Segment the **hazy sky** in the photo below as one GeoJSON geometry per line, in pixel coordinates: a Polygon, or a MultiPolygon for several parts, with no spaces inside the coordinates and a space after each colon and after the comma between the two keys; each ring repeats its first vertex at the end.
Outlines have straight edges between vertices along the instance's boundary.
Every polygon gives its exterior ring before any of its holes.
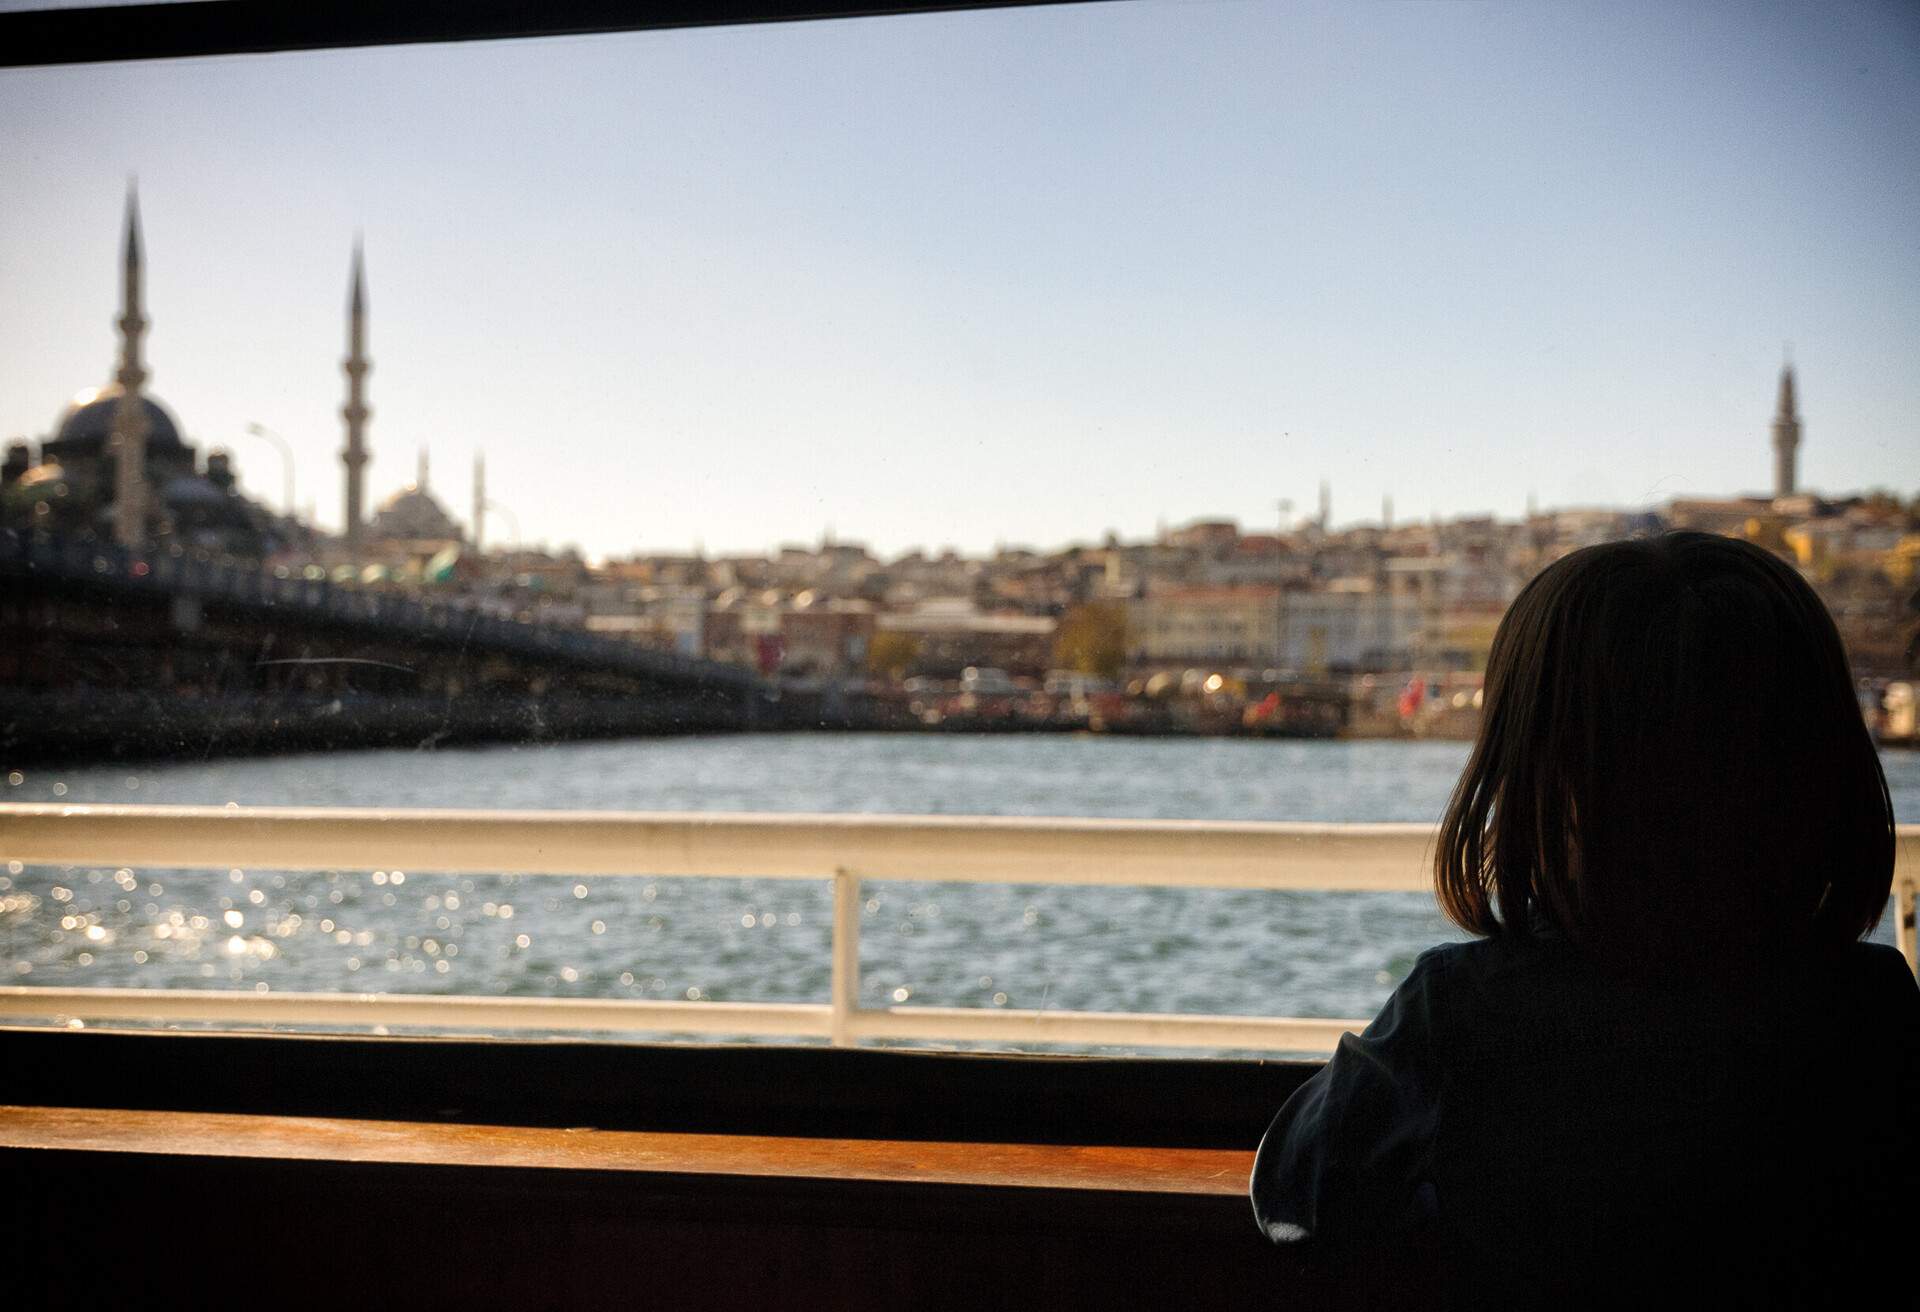
{"type": "Polygon", "coordinates": [[[196,442],[233,448],[247,487],[277,503],[280,459],[246,424],[272,426],[296,446],[300,503],[339,523],[345,284],[353,233],[364,230],[371,292],[373,499],[411,480],[419,448],[431,447],[435,490],[464,521],[474,452],[527,538],[603,551],[760,548],[833,530],[879,547],[1059,543],[1216,513],[1263,525],[1331,480],[1336,522],[1375,517],[1387,492],[1401,517],[1570,503],[1632,505],[1769,486],[1767,428],[1783,342],[1791,339],[1805,411],[1804,485],[1920,489],[1920,9],[1910,5],[1353,5],[1145,2],[564,39],[0,72],[0,438],[45,436],[71,393],[108,379],[123,191],[137,172],[146,224],[152,387],[196,442]]]}

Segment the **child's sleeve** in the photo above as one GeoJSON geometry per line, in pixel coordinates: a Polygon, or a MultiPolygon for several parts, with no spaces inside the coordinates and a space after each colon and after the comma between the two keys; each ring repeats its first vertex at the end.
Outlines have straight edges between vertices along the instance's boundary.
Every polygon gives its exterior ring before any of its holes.
{"type": "Polygon", "coordinates": [[[1435,1068],[1436,984],[1444,969],[1437,951],[1425,954],[1361,1035],[1344,1034],[1330,1062],[1296,1091],[1273,1120],[1259,1148],[1249,1187],[1256,1219],[1273,1243],[1310,1243],[1315,1252],[1350,1252],[1411,1234],[1433,1215],[1429,1162],[1438,1113],[1438,1076],[1435,1068]]]}

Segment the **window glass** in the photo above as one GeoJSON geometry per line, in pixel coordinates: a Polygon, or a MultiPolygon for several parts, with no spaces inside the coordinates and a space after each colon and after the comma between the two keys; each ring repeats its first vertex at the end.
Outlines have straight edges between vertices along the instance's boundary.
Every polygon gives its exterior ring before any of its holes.
{"type": "MultiPolygon", "coordinates": [[[[1067,6],[734,28],[0,71],[0,284],[0,802],[11,804],[1044,817],[1202,822],[1153,877],[1174,884],[1242,822],[1433,825],[1466,756],[1494,625],[1543,564],[1583,544],[1678,526],[1748,537],[1795,563],[1839,621],[1902,822],[1918,823],[1919,300],[1911,222],[1920,205],[1920,27],[1907,11],[1196,4],[1067,6]]],[[[833,880],[660,874],[678,837],[639,838],[623,873],[410,869],[317,856],[299,865],[43,860],[0,818],[0,964],[12,1019],[98,1022],[72,988],[827,1005],[837,938],[833,880]]],[[[1036,832],[1016,876],[995,882],[903,882],[857,867],[858,1007],[1347,1019],[1368,1016],[1445,926],[1406,856],[1398,892],[1050,883],[1084,857],[1036,832]]],[[[930,1029],[867,1041],[1162,1051],[1142,1034],[1066,1038],[930,1029]]],[[[675,1028],[449,1012],[389,1026],[673,1035],[675,1028]]],[[[190,1006],[151,1023],[360,1026],[337,1018],[196,1016],[190,1006]]],[[[721,1036],[822,1042],[825,1018],[806,1034],[748,1023],[721,1036]]]]}

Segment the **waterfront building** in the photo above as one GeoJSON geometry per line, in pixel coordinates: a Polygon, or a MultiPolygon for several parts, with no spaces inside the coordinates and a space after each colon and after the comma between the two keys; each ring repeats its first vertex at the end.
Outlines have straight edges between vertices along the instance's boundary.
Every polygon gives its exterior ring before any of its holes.
{"type": "Polygon", "coordinates": [[[1306,553],[1295,550],[1292,542],[1273,533],[1241,535],[1229,544],[1204,554],[1193,570],[1195,584],[1212,587],[1305,587],[1313,575],[1314,559],[1306,553]]]}
{"type": "Polygon", "coordinates": [[[1425,620],[1420,606],[1413,598],[1376,585],[1372,579],[1336,579],[1323,591],[1286,593],[1282,629],[1283,643],[1277,663],[1281,668],[1313,674],[1398,670],[1412,666],[1425,620]]]}
{"type": "Polygon", "coordinates": [[[1174,545],[1164,541],[1123,544],[1109,550],[1110,566],[1106,591],[1109,597],[1139,597],[1153,591],[1175,586],[1199,586],[1203,554],[1193,548],[1174,545]]]}
{"type": "Polygon", "coordinates": [[[1137,666],[1187,663],[1269,665],[1276,663],[1279,648],[1281,620],[1280,593],[1275,587],[1183,587],[1157,588],[1128,604],[1129,661],[1137,666]]]}
{"type": "Polygon", "coordinates": [[[876,616],[875,634],[892,634],[915,644],[916,657],[912,663],[916,672],[943,677],[956,677],[967,666],[1000,668],[1015,674],[1042,675],[1051,665],[1052,643],[1058,620],[1049,616],[982,612],[966,597],[929,598],[907,612],[876,616]]]}
{"type": "Polygon", "coordinates": [[[1412,662],[1423,623],[1423,607],[1415,595],[1378,586],[1370,578],[1344,578],[1318,591],[1281,591],[1274,587],[1180,587],[1155,590],[1128,605],[1128,656],[1133,665],[1210,665],[1270,667],[1311,674],[1405,669],[1412,662]]]}
{"type": "Polygon", "coordinates": [[[648,584],[621,589],[618,598],[609,602],[602,585],[592,585],[581,591],[589,609],[584,622],[587,631],[616,637],[689,658],[698,658],[706,653],[708,604],[704,588],[648,584]]]}
{"type": "Polygon", "coordinates": [[[736,586],[723,589],[713,600],[703,618],[704,653],[708,658],[751,666],[766,674],[778,669],[783,653],[780,638],[780,617],[785,598],[777,588],[759,589],[736,586]]]}
{"type": "Polygon", "coordinates": [[[949,547],[934,556],[917,549],[901,555],[870,576],[867,581],[872,587],[862,593],[880,602],[891,611],[908,611],[933,598],[969,595],[985,570],[980,562],[967,560],[949,547]]]}
{"type": "Polygon", "coordinates": [[[857,588],[862,579],[879,568],[879,563],[861,543],[837,542],[828,534],[817,548],[791,544],[781,546],[771,569],[772,576],[783,585],[797,588],[824,587],[839,591],[857,588]]]}
{"type": "MultiPolygon", "coordinates": [[[[704,588],[721,562],[709,563],[703,555],[691,554],[654,553],[622,560],[606,560],[594,569],[595,576],[602,581],[627,585],[642,584],[704,588]]],[[[720,586],[727,586],[736,581],[729,575],[720,586]]]]}
{"type": "Polygon", "coordinates": [[[663,595],[655,610],[659,630],[666,638],[672,650],[683,657],[697,658],[703,655],[706,641],[705,628],[708,607],[704,590],[697,587],[671,587],[662,589],[663,595]]]}
{"type": "Polygon", "coordinates": [[[1203,519],[1171,530],[1165,536],[1166,545],[1210,552],[1218,551],[1233,546],[1240,536],[1237,523],[1229,519],[1203,519]]]}
{"type": "Polygon", "coordinates": [[[1805,520],[1785,527],[1780,534],[1784,549],[1802,570],[1812,574],[1827,574],[1845,566],[1870,571],[1881,566],[1880,557],[1895,550],[1906,536],[1903,525],[1896,522],[1879,522],[1852,514],[1843,513],[1805,520]]]}
{"type": "Polygon", "coordinates": [[[780,631],[783,649],[783,668],[789,672],[816,675],[847,675],[863,670],[877,621],[873,604],[862,599],[830,597],[810,591],[800,593],[780,616],[780,631]]]}
{"type": "Polygon", "coordinates": [[[1613,541],[1640,530],[1644,517],[1609,508],[1569,508],[1544,512],[1530,519],[1541,521],[1547,530],[1547,540],[1562,551],[1613,541]]]}
{"type": "Polygon", "coordinates": [[[1757,497],[1711,498],[1674,498],[1666,506],[1663,517],[1667,526],[1674,529],[1691,530],[1743,537],[1749,521],[1773,513],[1773,503],[1770,499],[1757,497]]]}
{"type": "Polygon", "coordinates": [[[1311,553],[1308,574],[1323,586],[1333,580],[1347,578],[1377,578],[1388,555],[1381,545],[1382,533],[1376,528],[1361,527],[1332,536],[1315,539],[1311,553]]]}

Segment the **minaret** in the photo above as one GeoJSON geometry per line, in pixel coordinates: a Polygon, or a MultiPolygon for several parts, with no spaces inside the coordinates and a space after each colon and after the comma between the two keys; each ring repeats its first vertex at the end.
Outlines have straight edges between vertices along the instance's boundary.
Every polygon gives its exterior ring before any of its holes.
{"type": "Polygon", "coordinates": [[[417,457],[417,472],[415,486],[421,493],[429,490],[429,449],[423,446],[419,451],[417,457]]]}
{"type": "Polygon", "coordinates": [[[1382,502],[1382,526],[1384,530],[1391,530],[1393,523],[1393,502],[1391,494],[1384,494],[1382,502]]]}
{"type": "Polygon", "coordinates": [[[1775,498],[1786,498],[1795,495],[1797,449],[1800,442],[1801,426],[1797,410],[1793,367],[1789,364],[1783,367],[1780,379],[1776,413],[1772,423],[1772,441],[1775,458],[1775,498]]]}
{"type": "Polygon", "coordinates": [[[372,365],[366,356],[366,302],[362,250],[357,238],[353,255],[349,313],[349,353],[344,363],[348,384],[347,402],[341,412],[346,424],[346,445],[341,457],[346,469],[344,533],[349,552],[357,555],[360,546],[363,514],[364,469],[370,458],[365,445],[365,425],[372,412],[365,402],[365,377],[372,365]]]}
{"type": "Polygon", "coordinates": [[[116,542],[131,549],[144,545],[147,510],[147,491],[144,463],[149,426],[141,391],[148,375],[142,357],[142,339],[148,324],[143,312],[143,257],[136,189],[130,182],[127,202],[123,270],[123,306],[117,323],[121,336],[121,353],[115,379],[122,390],[113,421],[112,444],[116,462],[113,532],[116,542]]]}
{"type": "Polygon", "coordinates": [[[1324,534],[1330,530],[1331,507],[1331,492],[1329,482],[1323,480],[1320,484],[1318,515],[1320,531],[1324,534]]]}
{"type": "Polygon", "coordinates": [[[485,474],[483,453],[476,453],[473,475],[472,526],[472,541],[474,554],[478,556],[484,554],[485,474]]]}

